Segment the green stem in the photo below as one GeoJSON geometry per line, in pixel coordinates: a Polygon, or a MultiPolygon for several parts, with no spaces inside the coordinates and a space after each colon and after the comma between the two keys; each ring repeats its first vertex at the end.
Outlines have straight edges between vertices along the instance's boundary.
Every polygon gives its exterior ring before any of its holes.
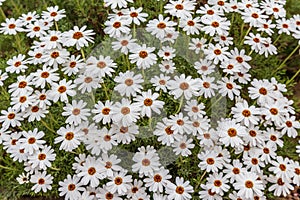
{"type": "Polygon", "coordinates": [[[249,57],[253,52],[253,48],[248,55],[249,57]]]}
{"type": "Polygon", "coordinates": [[[48,167],[51,169],[56,171],[60,171],[60,169],[58,168],[52,167],[48,167]]]}
{"type": "Polygon", "coordinates": [[[279,39],[281,35],[280,33],[277,38],[276,38],[273,43],[275,46],[275,44],[279,39]]]}
{"type": "Polygon", "coordinates": [[[175,114],[179,113],[183,104],[183,101],[184,95],[183,93],[180,99],[180,103],[178,108],[175,113],[175,114]]]}
{"type": "Polygon", "coordinates": [[[53,122],[57,125],[59,125],[57,121],[56,121],[50,111],[49,113],[50,117],[52,122],[53,122]]]}
{"type": "Polygon", "coordinates": [[[204,172],[201,177],[199,181],[198,180],[198,184],[195,186],[195,190],[197,190],[201,184],[201,183],[207,172],[208,171],[204,171],[204,172]]]}
{"type": "MultiPolygon", "coordinates": [[[[252,26],[249,26],[248,30],[247,31],[240,44],[241,46],[243,44],[246,36],[248,35],[252,28],[252,26]]],[[[241,35],[242,35],[242,34],[241,33],[241,35]]]]}
{"type": "Polygon", "coordinates": [[[152,117],[149,117],[148,123],[149,125],[150,130],[152,130],[152,117]]]}
{"type": "Polygon", "coordinates": [[[136,38],[136,26],[134,22],[133,25],[133,38],[136,38]]]}
{"type": "Polygon", "coordinates": [[[16,34],[15,37],[17,47],[20,52],[22,52],[22,48],[23,49],[21,44],[21,40],[18,34],[16,34]]]}
{"type": "Polygon", "coordinates": [[[208,107],[207,112],[211,109],[212,109],[212,107],[218,103],[223,97],[224,96],[220,96],[217,100],[213,102],[209,108],[208,107]]]}
{"type": "Polygon", "coordinates": [[[56,29],[57,32],[59,30],[58,27],[57,21],[54,21],[56,29]]]}
{"type": "Polygon", "coordinates": [[[1,6],[0,7],[0,11],[3,18],[4,21],[6,18],[6,16],[1,6]]]}
{"type": "Polygon", "coordinates": [[[15,169],[1,165],[0,164],[0,168],[8,170],[15,171],[15,169]]]}
{"type": "Polygon", "coordinates": [[[160,13],[163,13],[163,0],[160,0],[160,13]]]}
{"type": "Polygon", "coordinates": [[[283,62],[277,67],[275,71],[273,71],[272,75],[273,75],[279,70],[283,68],[285,63],[290,59],[293,54],[297,51],[300,46],[300,44],[298,44],[295,48],[283,62]]]}
{"type": "Polygon", "coordinates": [[[56,134],[56,130],[55,132],[52,128],[50,128],[46,122],[41,119],[42,120],[40,120],[45,127],[51,132],[55,134],[56,134]]]}
{"type": "Polygon", "coordinates": [[[234,21],[234,14],[236,13],[232,13],[231,20],[230,28],[229,33],[230,33],[232,26],[232,25],[234,21]]]}
{"type": "Polygon", "coordinates": [[[17,15],[21,15],[22,13],[19,8],[15,2],[16,1],[11,1],[14,7],[17,12],[17,15]]]}
{"type": "Polygon", "coordinates": [[[298,76],[300,72],[300,67],[299,69],[291,79],[286,82],[286,85],[288,85],[298,76]]]}
{"type": "Polygon", "coordinates": [[[81,53],[82,56],[84,61],[86,61],[85,54],[82,48],[80,49],[81,53]]]}
{"type": "Polygon", "coordinates": [[[108,94],[107,88],[104,82],[103,82],[102,86],[104,90],[105,94],[107,100],[111,99],[110,98],[108,94]]]}

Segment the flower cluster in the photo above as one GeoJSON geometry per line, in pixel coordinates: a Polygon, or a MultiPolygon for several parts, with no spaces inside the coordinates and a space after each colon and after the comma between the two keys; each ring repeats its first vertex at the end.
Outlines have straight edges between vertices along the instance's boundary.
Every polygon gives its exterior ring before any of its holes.
{"type": "Polygon", "coordinates": [[[0,86],[5,85],[5,80],[16,74],[17,78],[8,88],[10,106],[1,112],[0,143],[13,160],[24,164],[24,172],[16,180],[21,184],[31,184],[34,193],[50,191],[55,177],[50,173],[59,151],[76,154],[74,163],[63,163],[72,166],[73,173],[59,178],[58,186],[59,195],[71,200],[86,199],[125,199],[186,200],[198,195],[201,199],[222,199],[225,195],[231,199],[265,199],[268,191],[277,196],[287,196],[295,186],[300,186],[300,163],[277,155],[277,150],[284,147],[283,137],[296,138],[300,124],[296,119],[292,101],[285,97],[286,86],[275,79],[259,79],[251,77],[252,53],[269,57],[277,53],[273,33],[292,35],[296,40],[300,40],[300,18],[298,14],[286,20],[285,0],[264,0],[259,2],[255,0],[210,0],[203,6],[199,6],[195,0],[172,0],[163,3],[164,12],[151,18],[141,7],[135,8],[133,0],[104,0],[105,6],[111,9],[103,32],[113,40],[110,48],[123,54],[122,61],[103,55],[85,57],[83,48],[93,43],[95,33],[84,26],[61,32],[58,28],[58,21],[65,17],[65,10],[50,6],[40,14],[32,12],[23,15],[17,19],[7,18],[1,25],[0,32],[7,35],[15,35],[22,32],[34,41],[27,55],[20,54],[8,59],[6,69],[0,72],[0,86]],[[177,176],[163,162],[158,147],[170,147],[177,159],[183,160],[189,157],[198,158],[194,163],[198,167],[196,183],[186,177],[177,176]],[[145,124],[158,145],[140,145],[132,154],[130,167],[125,167],[123,158],[114,153],[115,148],[129,146],[139,138],[141,124],[145,124]],[[186,64],[187,71],[194,73],[179,73],[177,40],[182,34],[189,37],[185,50],[197,56],[197,61],[186,64]],[[213,124],[213,109],[222,98],[232,103],[224,117],[213,124]],[[139,41],[136,27],[144,24],[146,32],[159,41],[159,47],[139,41]],[[237,17],[243,22],[242,29],[247,29],[239,36],[231,36],[231,30],[237,17]],[[40,123],[45,127],[44,131],[37,129],[29,130],[21,128],[24,123],[40,123]],[[165,108],[171,102],[177,102],[168,116],[165,108]],[[63,116],[66,121],[57,123],[52,115],[63,116]],[[50,117],[56,128],[52,128],[44,121],[50,117]],[[85,99],[77,99],[81,95],[92,97],[92,104],[85,99]],[[53,113],[53,107],[61,107],[60,113],[53,113]],[[154,70],[158,72],[148,76],[147,70],[154,70]],[[50,135],[55,139],[51,142],[45,139],[50,135]],[[112,93],[119,97],[113,100],[112,93]],[[235,37],[240,37],[237,44],[235,37]]]}

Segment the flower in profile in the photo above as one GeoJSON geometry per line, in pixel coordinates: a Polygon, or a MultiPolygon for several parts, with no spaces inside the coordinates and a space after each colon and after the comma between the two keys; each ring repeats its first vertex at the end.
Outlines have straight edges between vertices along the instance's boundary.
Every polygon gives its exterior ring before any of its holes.
{"type": "Polygon", "coordinates": [[[105,6],[108,6],[106,7],[110,6],[112,10],[113,9],[114,9],[118,7],[119,8],[126,8],[128,3],[128,2],[133,3],[133,0],[104,0],[105,6]]]}

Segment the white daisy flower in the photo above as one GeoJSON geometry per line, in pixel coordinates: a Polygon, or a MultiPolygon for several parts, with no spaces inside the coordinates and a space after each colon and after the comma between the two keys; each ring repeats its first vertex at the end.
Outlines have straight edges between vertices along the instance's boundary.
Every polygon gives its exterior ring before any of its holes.
{"type": "Polygon", "coordinates": [[[42,17],[45,19],[49,19],[51,21],[58,21],[67,15],[63,14],[65,13],[65,10],[63,9],[59,10],[58,6],[53,6],[55,7],[47,7],[47,11],[43,11],[42,13],[42,17]]]}
{"type": "Polygon", "coordinates": [[[228,79],[227,77],[223,77],[221,80],[223,81],[218,81],[218,83],[219,93],[223,96],[228,96],[229,98],[229,99],[233,100],[235,96],[239,96],[240,94],[240,92],[241,86],[236,84],[233,79],[233,77],[231,77],[228,79]]]}
{"type": "Polygon", "coordinates": [[[56,156],[55,152],[54,154],[54,149],[51,148],[51,146],[43,146],[45,147],[40,150],[36,151],[34,151],[34,154],[28,156],[28,163],[33,165],[30,167],[34,168],[38,167],[39,168],[45,170],[52,165],[51,162],[55,160],[56,156]]]}
{"type": "Polygon", "coordinates": [[[61,32],[60,31],[56,31],[50,30],[42,37],[40,39],[44,49],[48,50],[55,49],[61,49],[62,47],[63,42],[64,44],[64,39],[61,32]]]}
{"type": "Polygon", "coordinates": [[[183,136],[180,135],[176,141],[172,144],[173,150],[173,151],[175,154],[176,155],[180,155],[184,157],[187,157],[192,154],[191,150],[189,149],[193,149],[195,146],[195,144],[193,144],[193,139],[191,138],[187,138],[187,135],[183,135],[183,136]]]}
{"type": "Polygon", "coordinates": [[[144,179],[145,185],[145,187],[149,188],[149,191],[155,192],[159,192],[162,193],[169,182],[169,178],[170,180],[172,176],[169,174],[169,170],[165,169],[163,168],[165,167],[161,167],[158,171],[155,171],[153,175],[151,175],[148,177],[144,179]]]}
{"type": "Polygon", "coordinates": [[[114,124],[112,126],[113,133],[115,133],[115,138],[116,136],[117,143],[129,144],[136,139],[135,135],[139,134],[139,127],[135,124],[133,124],[129,126],[125,126],[114,124]]]}
{"type": "Polygon", "coordinates": [[[218,157],[218,153],[214,151],[210,151],[206,150],[196,156],[200,159],[200,163],[198,165],[201,170],[205,170],[208,172],[217,172],[223,168],[223,163],[222,163],[220,158],[218,157]]]}
{"type": "Polygon", "coordinates": [[[215,96],[215,94],[214,90],[217,90],[218,88],[216,84],[214,82],[215,78],[213,77],[207,77],[203,75],[202,76],[199,80],[199,85],[203,86],[204,87],[200,87],[199,95],[202,96],[202,94],[205,98],[209,98],[215,96]]]}
{"type": "Polygon", "coordinates": [[[116,155],[112,154],[110,156],[106,153],[103,153],[100,158],[99,161],[101,164],[105,169],[106,170],[102,173],[106,174],[107,177],[112,177],[114,172],[118,172],[122,170],[122,167],[119,165],[118,164],[122,161],[116,155]]]}
{"type": "Polygon", "coordinates": [[[140,96],[135,97],[134,101],[136,101],[136,105],[141,107],[141,117],[146,116],[150,118],[151,118],[152,114],[152,111],[158,114],[160,114],[163,107],[165,103],[162,101],[156,99],[160,96],[159,95],[158,93],[153,93],[153,95],[151,90],[146,91],[148,92],[142,92],[140,96]]]}
{"type": "Polygon", "coordinates": [[[169,46],[162,46],[158,53],[158,56],[165,60],[170,60],[172,59],[176,56],[175,51],[177,50],[169,46]]]}
{"type": "Polygon", "coordinates": [[[43,147],[43,144],[47,143],[45,142],[47,141],[43,140],[42,139],[45,134],[43,131],[38,131],[38,130],[36,127],[33,131],[29,130],[28,132],[24,131],[22,131],[22,134],[24,138],[20,138],[19,141],[20,145],[20,149],[24,149],[25,154],[26,153],[33,154],[33,152],[38,150],[38,149],[43,147]]]}
{"type": "Polygon", "coordinates": [[[3,33],[5,35],[15,35],[19,32],[23,31],[22,27],[21,29],[22,23],[22,21],[18,19],[16,20],[13,18],[6,18],[4,23],[3,21],[1,24],[0,33],[3,33]]]}
{"type": "Polygon", "coordinates": [[[161,76],[154,76],[153,79],[152,77],[150,81],[155,88],[156,91],[158,91],[162,90],[163,92],[167,92],[167,86],[170,79],[170,77],[168,76],[166,76],[162,74],[159,75],[161,76]]]}
{"type": "Polygon", "coordinates": [[[85,73],[87,74],[82,74],[77,77],[74,81],[74,83],[78,86],[78,90],[80,90],[81,94],[88,93],[92,92],[92,91],[102,87],[100,84],[100,83],[104,83],[102,82],[104,81],[95,74],[85,73]]]}
{"type": "Polygon", "coordinates": [[[49,174],[47,176],[46,171],[41,172],[37,171],[32,175],[31,174],[30,182],[34,184],[31,189],[32,190],[36,193],[40,192],[41,190],[45,193],[49,190],[53,189],[52,188],[51,184],[53,183],[53,176],[49,174]]]}
{"type": "Polygon", "coordinates": [[[127,27],[130,25],[129,21],[124,19],[125,18],[119,17],[115,17],[105,22],[105,24],[103,24],[107,27],[104,30],[105,33],[109,35],[109,36],[113,38],[117,38],[121,36],[122,34],[126,34],[125,35],[130,33],[130,28],[127,27]]]}
{"type": "Polygon", "coordinates": [[[133,3],[133,0],[104,0],[104,2],[106,7],[110,6],[112,10],[113,9],[114,9],[118,7],[119,8],[126,8],[128,3],[128,2],[133,3]]]}
{"type": "Polygon", "coordinates": [[[234,189],[238,191],[238,193],[237,195],[242,197],[245,198],[251,198],[251,200],[254,196],[254,193],[262,197],[264,188],[262,180],[259,180],[257,175],[255,173],[251,172],[243,172],[242,174],[238,175],[236,179],[236,183],[233,184],[234,188],[234,189]]]}
{"type": "Polygon", "coordinates": [[[56,82],[61,79],[60,78],[58,73],[56,73],[57,69],[51,69],[51,68],[44,65],[42,69],[43,70],[39,69],[34,73],[34,77],[33,80],[35,83],[35,87],[41,87],[42,89],[45,88],[47,82],[48,83],[51,85],[55,82],[56,82]]]}
{"type": "Polygon", "coordinates": [[[40,118],[45,118],[47,113],[49,113],[49,110],[48,112],[47,107],[41,107],[37,105],[31,105],[30,107],[25,110],[24,118],[27,118],[28,116],[28,122],[31,122],[37,120],[35,121],[39,121],[42,119],[40,118]]]}
{"type": "Polygon", "coordinates": [[[115,172],[113,176],[112,177],[108,177],[110,181],[106,184],[108,190],[113,193],[117,192],[120,195],[125,195],[128,191],[130,188],[129,182],[130,184],[132,181],[132,177],[131,175],[127,175],[127,170],[122,170],[119,172],[115,172]]]}
{"type": "Polygon", "coordinates": [[[66,127],[62,127],[57,131],[58,137],[55,138],[54,142],[55,144],[60,143],[61,143],[59,150],[64,150],[69,152],[77,148],[80,144],[83,138],[83,135],[81,131],[80,133],[80,128],[78,127],[75,128],[73,125],[67,125],[66,127]]]}
{"type": "Polygon", "coordinates": [[[199,88],[198,81],[197,79],[192,79],[191,75],[186,77],[185,74],[181,74],[180,77],[176,76],[175,75],[174,80],[170,80],[168,83],[168,89],[170,90],[170,94],[174,95],[174,98],[177,99],[181,97],[182,96],[184,96],[186,100],[188,100],[192,98],[193,96],[197,96],[199,88]]]}
{"type": "Polygon", "coordinates": [[[144,175],[148,176],[154,174],[154,171],[158,171],[160,166],[159,158],[158,154],[154,148],[154,147],[147,146],[146,148],[143,146],[138,148],[138,152],[136,152],[132,159],[136,163],[132,165],[132,171],[135,172],[139,172],[139,176],[141,177],[144,175]]]}
{"type": "Polygon", "coordinates": [[[191,193],[195,192],[194,191],[193,187],[191,186],[189,181],[183,181],[185,180],[181,177],[176,177],[175,184],[170,182],[168,183],[166,188],[166,192],[168,196],[168,199],[185,200],[190,199],[192,198],[191,193]]]}
{"type": "Polygon", "coordinates": [[[57,102],[59,99],[64,102],[68,102],[68,96],[74,97],[73,96],[77,95],[76,94],[75,90],[72,90],[77,86],[74,84],[72,84],[72,80],[67,81],[66,79],[62,79],[64,80],[60,80],[58,84],[53,82],[52,89],[49,94],[50,98],[54,101],[52,102],[57,102]]]}
{"type": "Polygon", "coordinates": [[[239,102],[235,104],[235,107],[232,107],[232,113],[237,122],[241,122],[247,126],[248,128],[250,124],[255,125],[257,125],[259,121],[259,119],[258,115],[260,115],[261,114],[260,109],[256,108],[253,105],[249,107],[248,104],[249,103],[245,100],[242,101],[244,102],[239,102]]]}
{"type": "Polygon", "coordinates": [[[179,26],[184,29],[182,30],[185,31],[187,35],[198,35],[202,27],[201,23],[200,25],[201,20],[200,17],[197,17],[193,18],[183,18],[180,22],[179,26]]]}
{"type": "Polygon", "coordinates": [[[129,17],[129,23],[133,23],[140,26],[141,22],[145,22],[147,17],[148,17],[148,14],[146,13],[142,13],[143,8],[141,7],[137,8],[137,9],[133,7],[130,7],[129,10],[125,10],[124,13],[124,17],[129,17]]]}
{"type": "Polygon", "coordinates": [[[66,49],[52,49],[47,51],[43,54],[42,59],[43,61],[46,66],[53,66],[51,67],[57,68],[59,64],[60,65],[66,62],[70,54],[66,49]]]}
{"type": "Polygon", "coordinates": [[[221,47],[221,45],[219,44],[214,45],[210,43],[207,49],[204,50],[204,54],[206,55],[206,59],[209,60],[213,61],[214,64],[217,64],[221,62],[227,61],[229,59],[230,53],[226,51],[230,48],[226,47],[221,47]]]}
{"type": "Polygon", "coordinates": [[[196,54],[199,54],[201,50],[202,52],[206,46],[207,39],[203,38],[191,38],[191,42],[189,44],[189,50],[195,51],[196,54]]]}
{"type": "Polygon", "coordinates": [[[7,62],[8,67],[6,67],[6,72],[19,74],[21,72],[25,72],[25,71],[28,67],[26,66],[27,62],[25,59],[25,55],[20,54],[17,56],[13,56],[13,58],[9,59],[7,62]]]}
{"type": "Polygon", "coordinates": [[[100,180],[104,179],[106,177],[102,174],[103,170],[102,168],[101,170],[101,166],[99,162],[93,157],[88,156],[85,162],[83,165],[84,166],[79,166],[79,172],[77,175],[81,180],[80,182],[84,185],[88,185],[88,184],[92,187],[98,187],[100,182],[100,180]]]}
{"type": "Polygon", "coordinates": [[[184,19],[192,16],[191,15],[191,14],[195,7],[196,3],[196,2],[192,0],[193,1],[189,1],[173,0],[175,1],[171,1],[164,6],[165,10],[165,13],[169,13],[170,15],[175,16],[178,18],[182,18],[184,19]]]}
{"type": "Polygon", "coordinates": [[[218,35],[226,35],[226,37],[229,33],[230,25],[230,21],[226,20],[228,19],[224,17],[217,17],[211,18],[212,17],[208,18],[202,18],[202,23],[206,24],[200,29],[203,31],[207,34],[211,36],[218,35]]]}
{"type": "Polygon", "coordinates": [[[17,180],[19,184],[29,183],[29,179],[30,181],[29,177],[29,173],[26,173],[26,175],[23,171],[23,173],[19,175],[16,179],[17,180]]]}
{"type": "Polygon", "coordinates": [[[80,124],[81,124],[82,121],[87,121],[87,117],[90,116],[90,109],[86,109],[85,106],[86,108],[87,103],[82,100],[81,100],[78,102],[75,101],[77,100],[72,100],[72,104],[67,103],[65,107],[63,107],[63,108],[65,112],[62,112],[62,116],[68,116],[67,120],[66,118],[66,123],[72,124],[76,126],[80,124]]]}
{"type": "Polygon", "coordinates": [[[172,32],[176,29],[173,27],[177,24],[169,19],[171,18],[169,17],[167,17],[164,19],[163,15],[160,14],[158,17],[158,19],[154,19],[149,21],[146,28],[146,31],[149,32],[156,37],[161,40],[164,39],[167,34],[168,33],[172,32]]]}
{"type": "Polygon", "coordinates": [[[79,55],[75,57],[75,55],[71,55],[71,57],[67,59],[65,63],[61,64],[64,66],[61,70],[67,75],[70,76],[74,74],[77,74],[83,67],[84,69],[85,64],[83,63],[83,59],[79,59],[82,57],[79,55]]]}
{"type": "Polygon", "coordinates": [[[218,133],[220,138],[220,142],[226,146],[237,147],[244,144],[242,137],[246,134],[246,130],[244,126],[242,126],[234,120],[229,119],[225,119],[225,120],[219,122],[217,130],[218,133]]]}
{"type": "Polygon", "coordinates": [[[220,174],[216,173],[210,174],[208,178],[207,177],[207,182],[206,184],[208,188],[211,188],[211,192],[215,192],[220,195],[224,195],[224,192],[227,192],[230,188],[231,187],[227,184],[228,182],[228,180],[225,175],[224,177],[222,171],[220,174]]]}
{"type": "Polygon", "coordinates": [[[84,26],[79,29],[78,26],[74,26],[73,29],[63,34],[63,36],[65,39],[64,45],[68,47],[77,45],[76,46],[76,49],[79,50],[84,47],[89,45],[88,42],[92,43],[94,42],[92,36],[96,34],[91,30],[86,30],[86,26],[84,26]]]}
{"type": "Polygon", "coordinates": [[[149,68],[156,63],[157,58],[156,54],[152,53],[155,51],[155,47],[147,47],[145,43],[141,46],[137,45],[132,49],[130,51],[131,54],[129,56],[130,61],[133,65],[135,62],[138,68],[139,69],[145,69],[149,68]]]}
{"type": "Polygon", "coordinates": [[[132,39],[132,35],[123,35],[115,39],[118,40],[113,42],[112,43],[112,47],[114,51],[119,50],[126,55],[129,54],[127,53],[136,47],[134,46],[138,45],[134,42],[138,41],[136,39],[132,39]]]}
{"type": "Polygon", "coordinates": [[[59,181],[59,186],[58,190],[59,192],[59,196],[64,196],[65,198],[65,200],[70,200],[79,199],[80,195],[81,196],[80,192],[82,192],[85,190],[82,183],[80,181],[79,177],[75,176],[77,175],[72,176],[68,174],[66,179],[62,180],[64,181],[59,181]]]}
{"type": "Polygon", "coordinates": [[[2,73],[2,70],[0,70],[0,86],[3,86],[4,85],[3,81],[5,81],[8,77],[7,73],[5,72],[2,73]]]}
{"type": "MultiPolygon", "coordinates": [[[[171,74],[174,73],[175,69],[176,71],[175,63],[171,60],[162,60],[160,64],[159,63],[159,68],[161,72],[163,72],[167,74],[171,74]]],[[[159,75],[162,76],[162,75],[163,74],[159,75]]]]}
{"type": "Polygon", "coordinates": [[[285,197],[290,194],[294,187],[291,183],[291,180],[281,179],[283,178],[278,178],[275,176],[270,176],[268,179],[269,182],[272,183],[274,183],[269,187],[268,191],[272,192],[273,191],[274,191],[274,195],[280,197],[278,196],[283,196],[285,197]]]}
{"type": "Polygon", "coordinates": [[[3,127],[6,131],[10,126],[12,127],[21,126],[21,122],[19,121],[23,121],[23,114],[17,111],[16,111],[10,107],[6,110],[1,110],[0,122],[2,123],[2,129],[3,127]]]}
{"type": "Polygon", "coordinates": [[[130,71],[126,71],[125,73],[121,72],[120,73],[119,75],[114,78],[114,80],[117,84],[114,89],[114,90],[119,92],[123,97],[124,95],[128,97],[132,95],[132,96],[136,96],[136,93],[140,93],[142,88],[142,85],[141,85],[144,81],[141,74],[139,74],[135,75],[134,72],[130,71]]]}

